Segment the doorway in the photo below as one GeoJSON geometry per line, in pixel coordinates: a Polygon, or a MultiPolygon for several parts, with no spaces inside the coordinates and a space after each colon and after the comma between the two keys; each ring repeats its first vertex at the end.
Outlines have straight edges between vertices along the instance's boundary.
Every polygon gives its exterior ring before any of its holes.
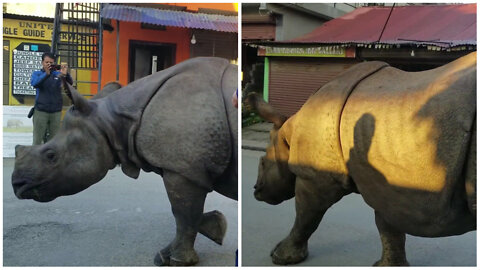
{"type": "Polygon", "coordinates": [[[130,63],[129,82],[142,78],[155,72],[160,71],[174,65],[175,63],[176,44],[155,43],[138,41],[130,41],[129,61],[130,63]]]}

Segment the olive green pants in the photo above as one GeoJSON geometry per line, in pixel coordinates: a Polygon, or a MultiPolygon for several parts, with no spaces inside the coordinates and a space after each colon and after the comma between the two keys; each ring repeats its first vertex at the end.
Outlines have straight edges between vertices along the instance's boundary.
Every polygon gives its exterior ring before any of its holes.
{"type": "Polygon", "coordinates": [[[49,140],[54,137],[54,136],[58,131],[60,127],[61,116],[61,112],[51,113],[44,112],[35,110],[33,117],[33,145],[39,145],[45,143],[49,140]]]}

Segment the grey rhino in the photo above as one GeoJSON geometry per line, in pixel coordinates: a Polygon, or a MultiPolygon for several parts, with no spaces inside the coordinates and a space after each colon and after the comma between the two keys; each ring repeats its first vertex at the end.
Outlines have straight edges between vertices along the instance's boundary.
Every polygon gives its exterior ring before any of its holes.
{"type": "Polygon", "coordinates": [[[383,248],[381,259],[374,265],[409,265],[405,253],[405,234],[426,237],[439,237],[463,234],[476,229],[476,53],[472,53],[439,68],[420,72],[405,72],[376,61],[357,64],[340,75],[313,94],[296,114],[287,119],[256,95],[249,96],[249,102],[264,119],[274,123],[266,153],[260,160],[258,177],[254,193],[257,200],[273,204],[295,197],[296,211],[295,223],[288,236],[272,249],[271,256],[274,264],[293,264],[303,261],[308,255],[308,239],[317,228],[327,210],[344,196],[353,192],[361,194],[365,202],[374,209],[376,222],[383,248]]]}
{"type": "Polygon", "coordinates": [[[237,111],[231,103],[231,98],[237,87],[237,67],[220,58],[193,58],[170,68],[135,81],[120,89],[113,84],[111,93],[102,98],[86,100],[70,85],[66,83],[67,92],[74,104],[66,113],[61,130],[50,142],[39,146],[17,146],[14,171],[12,175],[12,184],[16,196],[21,199],[33,199],[40,202],[48,202],[60,196],[75,194],[100,181],[109,170],[120,164],[123,172],[133,178],[137,178],[141,169],[148,172],[152,171],[162,175],[177,226],[175,239],[157,254],[154,261],[155,265],[195,265],[199,260],[194,248],[194,242],[198,231],[221,245],[226,228],[224,215],[217,211],[203,213],[204,203],[207,193],[214,191],[237,201],[237,111]]]}
{"type": "Polygon", "coordinates": [[[110,82],[104,85],[100,92],[99,92],[90,99],[99,99],[105,97],[110,94],[117,90],[122,88],[123,87],[119,82],[113,81],[115,82],[110,82]]]}

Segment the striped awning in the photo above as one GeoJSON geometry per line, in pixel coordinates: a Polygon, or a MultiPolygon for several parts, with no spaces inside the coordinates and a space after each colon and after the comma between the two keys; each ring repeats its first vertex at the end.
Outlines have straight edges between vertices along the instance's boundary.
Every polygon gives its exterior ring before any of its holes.
{"type": "Polygon", "coordinates": [[[163,10],[154,8],[139,7],[122,5],[106,4],[101,11],[101,17],[109,19],[132,22],[137,22],[160,25],[188,28],[211,30],[225,32],[238,32],[238,27],[237,16],[228,16],[212,14],[197,13],[193,13],[182,11],[163,10]]]}

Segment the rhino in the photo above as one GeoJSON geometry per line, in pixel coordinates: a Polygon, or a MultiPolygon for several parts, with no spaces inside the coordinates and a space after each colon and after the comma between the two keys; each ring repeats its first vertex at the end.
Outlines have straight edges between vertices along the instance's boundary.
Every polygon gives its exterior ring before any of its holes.
{"type": "Polygon", "coordinates": [[[117,90],[122,88],[123,87],[120,83],[116,81],[112,81],[105,84],[101,91],[99,92],[91,98],[91,100],[98,99],[105,97],[110,94],[117,90]]]}
{"type": "Polygon", "coordinates": [[[154,172],[162,176],[176,223],[176,237],[156,255],[153,262],[157,265],[194,265],[200,260],[194,249],[195,238],[198,232],[221,245],[226,229],[225,217],[218,211],[203,213],[205,198],[208,193],[214,191],[237,201],[237,112],[230,100],[237,87],[237,66],[224,59],[212,57],[201,57],[187,60],[172,67],[137,80],[123,87],[111,84],[107,95],[88,100],[83,97],[70,85],[66,83],[67,94],[72,100],[73,104],[66,113],[60,132],[47,143],[39,146],[16,146],[14,170],[12,174],[12,183],[15,194],[19,199],[32,199],[39,202],[49,202],[60,196],[75,194],[98,182],[112,169],[119,165],[127,177],[138,178],[140,170],[154,172]]]}
{"type": "Polygon", "coordinates": [[[476,51],[440,67],[422,72],[405,72],[379,61],[365,62],[353,66],[315,92],[293,116],[286,118],[257,95],[249,95],[248,102],[264,119],[273,123],[266,154],[260,158],[257,181],[254,187],[254,195],[257,200],[275,205],[295,197],[296,213],[295,222],[288,236],[276,245],[270,254],[273,263],[282,265],[299,263],[308,257],[308,239],[318,227],[326,211],[345,196],[352,193],[359,193],[363,199],[374,211],[382,246],[382,257],[373,265],[380,266],[409,265],[405,252],[406,234],[423,237],[442,237],[462,234],[476,229],[476,51]]]}

